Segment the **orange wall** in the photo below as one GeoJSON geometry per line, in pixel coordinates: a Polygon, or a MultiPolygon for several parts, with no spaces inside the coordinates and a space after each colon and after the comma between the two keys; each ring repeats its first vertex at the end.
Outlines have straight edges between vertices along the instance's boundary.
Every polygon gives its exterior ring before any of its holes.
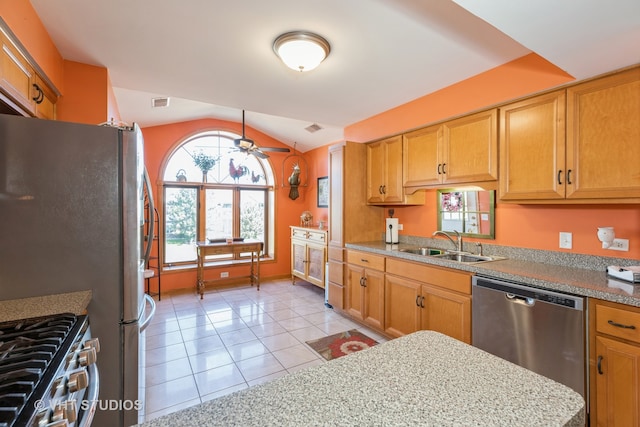
{"type": "Polygon", "coordinates": [[[65,93],[59,98],[57,108],[57,120],[91,124],[98,124],[108,121],[109,92],[110,88],[107,68],[93,66],[65,60],[64,65],[65,93]]]}
{"type": "MultiPolygon", "coordinates": [[[[314,212],[314,221],[323,215],[326,220],[326,209],[315,209],[316,203],[315,185],[318,174],[326,175],[326,148],[314,150],[318,152],[305,155],[309,168],[309,187],[300,187],[300,197],[294,201],[288,198],[289,187],[282,187],[283,177],[283,161],[290,153],[270,152],[268,160],[275,174],[277,187],[275,200],[276,210],[276,262],[261,262],[261,277],[284,276],[290,274],[290,225],[299,225],[301,212],[308,210],[314,212]]],[[[241,123],[210,119],[203,119],[166,125],[149,127],[142,129],[145,143],[145,163],[152,182],[159,184],[161,169],[175,146],[191,135],[206,130],[217,129],[230,131],[242,134],[241,123]]],[[[162,289],[173,289],[195,286],[196,271],[164,273],[162,277],[162,289]]],[[[245,131],[247,137],[253,139],[263,146],[284,147],[282,143],[248,126],[245,131]]],[[[224,271],[229,271],[231,278],[246,274],[247,266],[232,268],[224,267],[224,271]]],[[[218,274],[213,268],[207,271],[212,278],[218,274]]],[[[158,192],[162,189],[157,187],[154,195],[156,201],[160,200],[158,192]]]]}
{"type": "MultiPolygon", "coordinates": [[[[501,245],[633,259],[640,259],[640,205],[520,205],[498,203],[496,207],[496,240],[489,242],[501,245]],[[630,239],[630,252],[623,252],[602,249],[596,237],[596,229],[601,226],[614,226],[618,237],[630,239]],[[573,233],[573,250],[558,249],[560,231],[573,233]]],[[[395,134],[431,123],[548,89],[572,81],[571,77],[534,53],[521,58],[403,105],[349,126],[345,130],[346,140],[364,142],[395,134]]],[[[395,215],[405,227],[401,234],[429,237],[437,229],[436,192],[427,190],[425,206],[396,208],[395,215]]]]}

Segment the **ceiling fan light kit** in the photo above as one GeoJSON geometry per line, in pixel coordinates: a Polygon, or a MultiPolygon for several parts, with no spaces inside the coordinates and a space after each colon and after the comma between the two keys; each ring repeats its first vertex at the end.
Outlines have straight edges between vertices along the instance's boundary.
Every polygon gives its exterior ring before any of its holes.
{"type": "Polygon", "coordinates": [[[302,72],[313,70],[329,55],[331,49],[328,41],[319,35],[305,31],[291,31],[283,34],[277,37],[273,44],[273,49],[275,53],[283,62],[288,67],[294,70],[302,72]]]}
{"type": "Polygon", "coordinates": [[[242,137],[234,140],[234,144],[236,148],[243,152],[247,154],[252,154],[259,158],[263,159],[267,159],[269,156],[262,152],[264,151],[281,152],[290,152],[290,148],[270,147],[266,147],[260,148],[255,145],[254,141],[246,137],[245,132],[245,110],[242,110],[242,137]]]}

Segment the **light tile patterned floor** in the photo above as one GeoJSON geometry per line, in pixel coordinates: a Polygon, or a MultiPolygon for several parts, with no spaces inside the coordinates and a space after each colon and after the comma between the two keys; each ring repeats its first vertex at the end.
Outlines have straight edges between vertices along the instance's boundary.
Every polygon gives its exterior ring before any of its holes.
{"type": "Polygon", "coordinates": [[[324,306],[324,290],[299,280],[294,287],[288,279],[263,282],[258,292],[255,287],[241,286],[217,291],[209,290],[201,301],[193,290],[170,293],[162,296],[162,301],[157,302],[157,313],[146,331],[146,421],[151,419],[303,369],[326,362],[304,342],[351,329],[357,329],[379,342],[385,342],[385,338],[324,306]]]}

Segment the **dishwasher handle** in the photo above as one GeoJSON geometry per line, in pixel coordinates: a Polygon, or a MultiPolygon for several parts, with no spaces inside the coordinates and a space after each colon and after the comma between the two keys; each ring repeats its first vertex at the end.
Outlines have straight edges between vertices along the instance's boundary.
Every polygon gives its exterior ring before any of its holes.
{"type": "Polygon", "coordinates": [[[535,305],[535,299],[533,298],[525,297],[510,293],[506,292],[508,293],[505,293],[505,298],[510,301],[514,303],[520,304],[531,307],[535,305]]]}

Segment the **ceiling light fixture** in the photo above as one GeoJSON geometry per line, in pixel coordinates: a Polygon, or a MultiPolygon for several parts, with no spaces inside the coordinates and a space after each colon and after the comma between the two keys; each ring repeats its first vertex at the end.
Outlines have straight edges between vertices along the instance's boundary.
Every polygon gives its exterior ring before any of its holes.
{"type": "Polygon", "coordinates": [[[327,40],[316,34],[304,31],[295,31],[283,34],[276,38],[273,44],[273,49],[276,55],[290,68],[300,72],[313,70],[329,55],[331,48],[327,40]]]}

